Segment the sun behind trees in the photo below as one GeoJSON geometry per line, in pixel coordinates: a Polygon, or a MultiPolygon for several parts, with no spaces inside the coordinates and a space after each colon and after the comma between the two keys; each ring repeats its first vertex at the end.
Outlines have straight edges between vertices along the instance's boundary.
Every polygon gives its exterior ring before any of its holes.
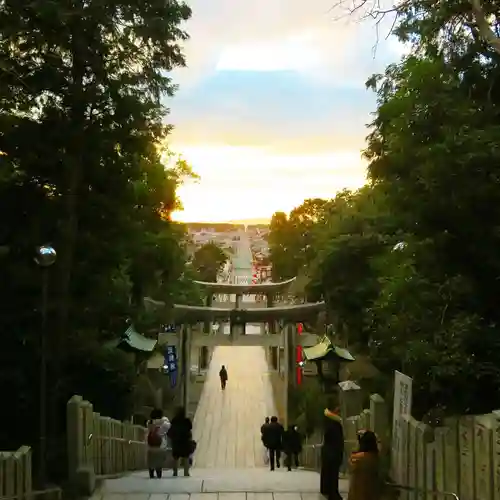
{"type": "Polygon", "coordinates": [[[169,221],[169,214],[177,206],[176,187],[190,171],[182,159],[166,170],[164,151],[170,127],[164,122],[168,109],[162,104],[163,96],[172,96],[175,88],[167,73],[174,67],[186,64],[179,45],[187,36],[180,26],[192,12],[184,2],[123,1],[105,2],[16,0],[0,4],[1,97],[0,122],[0,245],[8,251],[2,252],[1,269],[3,288],[0,319],[2,350],[0,373],[3,401],[8,403],[9,411],[2,411],[0,449],[16,449],[19,437],[37,450],[38,426],[33,423],[38,410],[38,365],[40,337],[40,271],[33,262],[35,247],[50,242],[57,250],[58,260],[51,270],[48,302],[49,388],[49,447],[52,478],[61,475],[64,451],[63,418],[66,400],[75,392],[103,405],[98,411],[119,418],[129,417],[132,411],[131,396],[138,370],[124,353],[102,349],[103,344],[125,332],[127,318],[135,318],[142,306],[142,297],[148,294],[170,302],[184,282],[178,280],[184,271],[186,234],[182,227],[169,221]]]}
{"type": "Polygon", "coordinates": [[[414,17],[416,2],[404,2],[394,31],[405,41],[411,40],[415,51],[368,81],[369,88],[376,92],[378,104],[364,153],[368,161],[368,185],[355,192],[344,191],[326,202],[308,200],[289,215],[275,213],[271,225],[270,250],[277,279],[306,275],[304,293],[308,300],[326,299],[336,333],[357,350],[369,353],[374,364],[389,377],[395,368],[413,377],[414,412],[417,418],[438,408],[447,414],[483,414],[500,407],[500,279],[500,230],[500,131],[499,124],[500,86],[500,60],[492,48],[470,32],[463,17],[462,30],[456,29],[461,17],[419,2],[418,17],[414,17]],[[310,205],[322,207],[313,217],[297,217],[296,213],[308,213],[310,205]]]}

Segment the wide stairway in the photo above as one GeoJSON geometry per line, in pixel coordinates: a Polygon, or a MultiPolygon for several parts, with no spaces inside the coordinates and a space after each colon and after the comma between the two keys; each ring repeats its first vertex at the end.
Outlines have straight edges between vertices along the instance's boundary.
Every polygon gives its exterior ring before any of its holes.
{"type": "MultiPolygon", "coordinates": [[[[147,471],[135,473],[120,478],[105,480],[93,498],[101,500],[306,500],[319,498],[319,473],[300,469],[289,472],[283,467],[272,472],[264,464],[264,451],[260,439],[260,428],[265,417],[276,413],[265,354],[263,347],[218,347],[214,350],[208,374],[194,420],[194,436],[198,444],[190,477],[179,476],[174,478],[170,470],[165,470],[163,479],[149,479],[147,471]],[[218,374],[221,364],[227,365],[229,378],[226,390],[221,390],[218,374]]],[[[248,242],[242,233],[240,247],[233,261],[235,268],[233,276],[240,282],[244,279],[251,279],[251,255],[248,242]]],[[[247,334],[258,333],[259,326],[248,325],[247,334]]],[[[341,480],[341,490],[346,498],[347,482],[341,480]]]]}

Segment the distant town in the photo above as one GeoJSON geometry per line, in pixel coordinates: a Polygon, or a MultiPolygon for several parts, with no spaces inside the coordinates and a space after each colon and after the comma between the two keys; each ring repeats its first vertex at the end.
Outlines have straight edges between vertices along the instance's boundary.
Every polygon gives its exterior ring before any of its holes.
{"type": "MultiPolygon", "coordinates": [[[[269,256],[269,249],[267,239],[269,228],[267,224],[248,225],[229,223],[186,223],[192,244],[191,253],[202,246],[208,243],[214,243],[218,245],[230,255],[234,253],[235,243],[241,238],[241,232],[246,229],[246,233],[250,241],[253,259],[253,283],[263,283],[271,281],[271,266],[269,256]]],[[[230,273],[231,262],[229,261],[223,272],[230,273]]]]}

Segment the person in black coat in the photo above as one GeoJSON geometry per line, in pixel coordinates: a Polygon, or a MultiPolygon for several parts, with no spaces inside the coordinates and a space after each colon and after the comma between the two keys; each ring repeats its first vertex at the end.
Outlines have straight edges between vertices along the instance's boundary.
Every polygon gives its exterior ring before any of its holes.
{"type": "Polygon", "coordinates": [[[173,475],[178,476],[178,467],[181,460],[183,460],[184,476],[189,476],[190,457],[193,452],[193,446],[194,442],[192,438],[192,421],[186,416],[185,409],[180,407],[171,422],[171,426],[168,432],[168,437],[170,440],[172,448],[173,466],[173,475]]]}
{"type": "Polygon", "coordinates": [[[296,468],[300,467],[299,466],[299,455],[302,450],[302,437],[298,430],[297,426],[293,425],[288,428],[288,430],[284,432],[283,441],[283,450],[286,455],[285,462],[289,472],[292,470],[292,463],[294,463],[296,468]]]}
{"type": "Polygon", "coordinates": [[[283,442],[283,438],[284,430],[283,426],[278,422],[278,418],[275,416],[273,416],[266,430],[265,435],[265,442],[267,442],[267,447],[269,450],[270,468],[271,472],[275,470],[275,466],[280,469],[280,461],[283,442]]]}
{"type": "Polygon", "coordinates": [[[222,390],[225,390],[227,383],[228,379],[228,375],[226,367],[223,364],[219,372],[220,381],[222,390]]]}
{"type": "Polygon", "coordinates": [[[323,445],[321,449],[320,493],[328,500],[342,500],[339,490],[339,473],[343,461],[344,449],[344,439],[342,423],[342,419],[338,413],[325,409],[324,414],[324,422],[323,445]]]}

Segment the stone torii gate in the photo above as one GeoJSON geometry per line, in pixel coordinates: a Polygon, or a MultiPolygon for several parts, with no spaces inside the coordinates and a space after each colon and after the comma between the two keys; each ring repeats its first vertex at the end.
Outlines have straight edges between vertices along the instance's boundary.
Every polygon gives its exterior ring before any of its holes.
{"type": "MultiPolygon", "coordinates": [[[[287,288],[296,278],[284,282],[259,284],[237,284],[197,282],[207,293],[205,306],[194,306],[175,304],[173,310],[173,318],[176,324],[181,326],[178,332],[161,334],[159,343],[164,346],[175,345],[180,353],[180,365],[183,401],[187,408],[189,400],[189,377],[191,348],[204,349],[212,349],[218,346],[263,346],[273,358],[281,347],[284,351],[285,381],[285,407],[288,406],[288,387],[295,382],[295,346],[310,347],[318,343],[317,335],[303,332],[299,335],[297,331],[297,324],[312,320],[325,310],[325,302],[274,306],[274,298],[277,293],[287,288]],[[214,294],[224,294],[237,297],[234,306],[228,302],[228,307],[212,307],[214,294]],[[244,294],[251,295],[264,294],[267,299],[267,307],[253,307],[261,304],[243,302],[242,298],[244,294]],[[253,324],[258,323],[271,325],[267,332],[262,327],[260,334],[246,334],[244,326],[249,323],[253,324]],[[214,333],[210,327],[212,322],[230,323],[229,334],[221,327],[214,333]],[[202,322],[205,326],[202,330],[193,327],[202,322]],[[278,323],[282,324],[283,328],[275,328],[278,323]],[[249,308],[244,307],[251,304],[249,308]]],[[[161,308],[165,303],[146,298],[144,303],[161,308]]]]}

